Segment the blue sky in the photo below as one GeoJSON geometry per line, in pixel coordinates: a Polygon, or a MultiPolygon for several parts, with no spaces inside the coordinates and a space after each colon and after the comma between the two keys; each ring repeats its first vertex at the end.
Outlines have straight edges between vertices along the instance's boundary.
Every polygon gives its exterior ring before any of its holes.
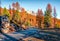
{"type": "MultiPolygon", "coordinates": [[[[57,18],[59,18],[60,20],[60,0],[1,0],[1,5],[4,9],[4,7],[8,8],[10,3],[10,5],[14,2],[19,2],[20,6],[25,8],[27,10],[31,10],[35,12],[37,12],[38,9],[42,9],[43,11],[43,13],[46,9],[47,4],[50,3],[52,7],[52,11],[53,10],[54,6],[55,6],[57,14],[57,18]]],[[[53,13],[54,12],[52,12],[52,13],[53,13]]]]}

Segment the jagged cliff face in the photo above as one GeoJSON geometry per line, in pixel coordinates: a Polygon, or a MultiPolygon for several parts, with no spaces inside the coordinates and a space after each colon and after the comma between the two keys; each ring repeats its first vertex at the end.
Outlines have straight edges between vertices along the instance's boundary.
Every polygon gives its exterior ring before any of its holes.
{"type": "Polygon", "coordinates": [[[14,32],[15,31],[14,26],[13,28],[10,24],[10,21],[9,21],[7,16],[3,15],[5,16],[0,16],[0,28],[1,32],[6,33],[14,32]]]}

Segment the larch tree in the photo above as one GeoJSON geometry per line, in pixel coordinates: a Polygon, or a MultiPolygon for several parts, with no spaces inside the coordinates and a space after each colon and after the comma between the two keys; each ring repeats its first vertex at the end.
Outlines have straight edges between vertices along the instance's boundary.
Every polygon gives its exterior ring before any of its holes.
{"type": "Polygon", "coordinates": [[[4,7],[3,14],[1,15],[6,15],[10,20],[10,15],[9,11],[5,8],[4,7]]]}
{"type": "Polygon", "coordinates": [[[43,14],[42,10],[38,9],[37,15],[36,18],[38,25],[39,28],[42,28],[43,17],[42,19],[43,15],[43,14]]]}
{"type": "Polygon", "coordinates": [[[12,14],[13,16],[12,12],[11,5],[9,5],[9,10],[10,16],[10,20],[12,20],[12,14]]]}
{"type": "Polygon", "coordinates": [[[15,7],[18,11],[20,8],[20,4],[17,2],[16,1],[15,7]]]}

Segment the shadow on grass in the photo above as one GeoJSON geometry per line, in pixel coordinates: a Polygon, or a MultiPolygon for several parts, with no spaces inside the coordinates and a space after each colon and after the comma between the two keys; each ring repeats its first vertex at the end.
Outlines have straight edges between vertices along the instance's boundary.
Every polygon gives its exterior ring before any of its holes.
{"type": "Polygon", "coordinates": [[[9,41],[19,41],[15,38],[4,33],[0,33],[6,37],[7,37],[5,38],[6,40],[5,41],[9,40],[9,41]],[[7,39],[6,38],[7,38],[7,39]]]}
{"type": "MultiPolygon", "coordinates": [[[[45,34],[41,34],[41,32],[39,33],[38,31],[34,31],[33,30],[29,31],[26,31],[16,32],[21,34],[25,35],[21,37],[25,38],[32,37],[37,39],[41,39],[45,41],[60,41],[60,37],[56,37],[52,36],[53,35],[57,35],[57,36],[59,35],[51,32],[43,32],[42,30],[42,33],[47,33],[45,34]],[[51,35],[47,35],[50,34],[51,34],[51,35]]],[[[1,33],[9,39],[9,40],[14,41],[19,41],[17,39],[4,33],[1,33]]],[[[21,39],[20,38],[20,40],[21,40],[21,39]]]]}
{"type": "Polygon", "coordinates": [[[25,32],[27,31],[23,32],[17,32],[23,34],[26,36],[22,36],[25,38],[32,37],[39,39],[41,39],[45,41],[60,41],[60,39],[59,34],[51,32],[46,32],[42,31],[42,33],[47,33],[42,35],[43,34],[39,34],[39,32],[35,31],[37,32],[29,31],[25,32]],[[55,35],[59,37],[57,37],[53,36],[55,35]],[[35,36],[35,34],[36,34],[36,35],[35,36]],[[49,36],[49,34],[50,34],[50,35],[49,36]]]}

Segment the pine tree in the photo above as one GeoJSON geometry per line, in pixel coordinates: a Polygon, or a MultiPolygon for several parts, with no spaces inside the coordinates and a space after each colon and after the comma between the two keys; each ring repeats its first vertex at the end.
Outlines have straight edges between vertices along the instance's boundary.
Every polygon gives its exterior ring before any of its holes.
{"type": "Polygon", "coordinates": [[[17,22],[19,22],[21,17],[20,18],[20,14],[18,10],[17,9],[14,15],[14,20],[17,22]]]}
{"type": "Polygon", "coordinates": [[[46,28],[51,26],[51,15],[52,9],[50,4],[48,4],[45,12],[44,19],[44,27],[46,28]]]}
{"type": "Polygon", "coordinates": [[[54,26],[55,28],[58,27],[56,23],[56,16],[57,16],[56,12],[56,8],[54,6],[54,14],[53,12],[54,20],[54,26]]]}
{"type": "Polygon", "coordinates": [[[26,21],[25,26],[30,26],[31,25],[29,21],[26,21]]]}
{"type": "Polygon", "coordinates": [[[13,18],[12,19],[18,22],[19,22],[21,17],[19,12],[20,6],[18,2],[12,4],[13,10],[13,18]]]}

